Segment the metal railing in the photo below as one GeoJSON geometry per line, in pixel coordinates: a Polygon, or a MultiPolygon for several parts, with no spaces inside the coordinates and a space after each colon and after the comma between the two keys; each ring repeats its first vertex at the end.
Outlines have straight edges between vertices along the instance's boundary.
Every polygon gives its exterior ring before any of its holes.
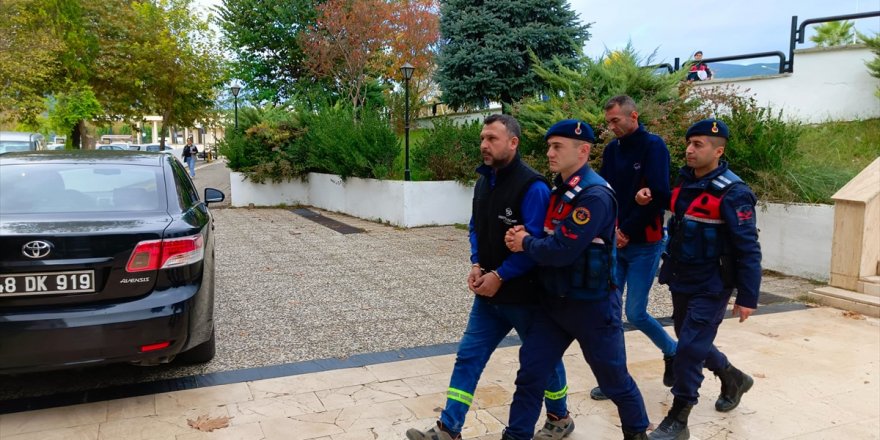
{"type": "MultiPolygon", "coordinates": [[[[782,51],[771,51],[719,57],[707,58],[701,60],[702,63],[718,62],[738,60],[758,58],[775,57],[779,57],[779,73],[793,73],[794,57],[794,52],[797,44],[803,44],[805,40],[806,26],[812,24],[875,17],[880,17],[880,11],[858,13],[825,17],[808,19],[799,24],[797,16],[792,16],[790,41],[788,59],[782,51]]],[[[686,61],[682,65],[680,58],[676,57],[673,65],[666,63],[643,66],[644,68],[655,69],[665,68],[670,74],[676,72],[694,63],[690,60],[686,61]]]]}
{"type": "Polygon", "coordinates": [[[803,21],[799,26],[797,22],[797,16],[792,16],[789,52],[789,58],[784,72],[793,73],[794,55],[795,48],[798,43],[803,44],[805,41],[805,36],[806,26],[811,24],[831,22],[873,17],[880,17],[880,11],[868,12],[809,19],[803,21]]]}

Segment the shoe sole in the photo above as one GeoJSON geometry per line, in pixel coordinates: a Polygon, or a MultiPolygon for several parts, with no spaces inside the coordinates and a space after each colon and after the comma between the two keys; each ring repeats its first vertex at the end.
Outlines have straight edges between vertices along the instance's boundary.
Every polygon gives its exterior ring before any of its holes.
{"type": "Polygon", "coordinates": [[[754,383],[753,377],[746,375],[744,383],[743,388],[737,400],[734,405],[727,409],[719,408],[717,403],[715,407],[717,412],[727,412],[731,411],[737,407],[740,403],[743,395],[750,390],[754,383]]]}

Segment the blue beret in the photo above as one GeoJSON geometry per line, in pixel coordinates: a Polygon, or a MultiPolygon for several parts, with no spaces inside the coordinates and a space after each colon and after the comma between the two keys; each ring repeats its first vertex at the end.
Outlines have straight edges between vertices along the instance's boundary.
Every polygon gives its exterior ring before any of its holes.
{"type": "Polygon", "coordinates": [[[686,132],[686,140],[695,135],[703,135],[708,136],[721,137],[725,139],[729,139],[729,130],[726,124],[722,120],[711,118],[702,120],[692,125],[686,132]]]}
{"type": "Polygon", "coordinates": [[[567,119],[558,122],[548,129],[544,137],[545,141],[552,136],[558,136],[585,141],[591,143],[595,143],[595,139],[593,130],[589,124],[583,121],[575,119],[567,119]]]}

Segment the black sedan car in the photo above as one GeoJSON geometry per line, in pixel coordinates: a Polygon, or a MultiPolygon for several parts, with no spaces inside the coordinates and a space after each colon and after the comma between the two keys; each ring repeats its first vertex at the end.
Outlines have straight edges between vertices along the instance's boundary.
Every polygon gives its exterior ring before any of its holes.
{"type": "Polygon", "coordinates": [[[127,151],[95,151],[83,150],[10,153],[0,156],[0,373],[29,372],[123,362],[146,365],[170,362],[176,357],[182,362],[195,363],[211,361],[215,352],[214,321],[214,247],[213,218],[206,204],[224,200],[224,193],[207,187],[203,202],[181,162],[167,154],[127,151]]]}

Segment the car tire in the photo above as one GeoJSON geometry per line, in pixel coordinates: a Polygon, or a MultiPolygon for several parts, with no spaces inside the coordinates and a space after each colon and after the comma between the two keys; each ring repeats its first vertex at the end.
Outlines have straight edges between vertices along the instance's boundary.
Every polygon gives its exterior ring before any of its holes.
{"type": "Polygon", "coordinates": [[[212,328],[212,332],[210,337],[207,341],[196,346],[184,352],[177,355],[176,360],[181,363],[188,364],[196,364],[209,362],[214,358],[216,351],[216,343],[215,332],[212,328]]]}

